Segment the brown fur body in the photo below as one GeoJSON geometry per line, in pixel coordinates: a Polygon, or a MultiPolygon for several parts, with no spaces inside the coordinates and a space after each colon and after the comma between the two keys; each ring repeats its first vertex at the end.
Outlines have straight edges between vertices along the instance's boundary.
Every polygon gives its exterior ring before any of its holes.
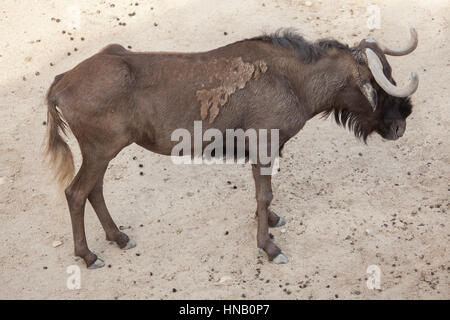
{"type": "MultiPolygon", "coordinates": [[[[373,113],[356,84],[355,75],[371,78],[366,67],[359,67],[351,51],[341,45],[319,48],[322,55],[311,60],[299,58],[291,48],[274,46],[272,42],[261,39],[252,39],[242,41],[211,51],[199,53],[133,53],[118,45],[111,45],[64,74],[57,76],[48,93],[49,115],[49,154],[61,154],[60,179],[67,178],[73,166],[70,150],[57,131],[64,125],[57,111],[56,105],[79,143],[83,158],[83,163],[78,173],[66,190],[66,194],[72,221],[76,255],[81,256],[89,266],[94,266],[98,258],[88,249],[84,229],[84,206],[87,198],[91,202],[105,230],[108,240],[115,241],[122,248],[126,248],[130,238],[118,230],[110,216],[103,199],[103,177],[109,162],[127,145],[134,143],[159,154],[169,155],[176,142],[171,141],[171,134],[175,129],[184,128],[192,132],[194,121],[203,120],[203,129],[216,128],[223,132],[227,129],[279,129],[281,146],[298,132],[310,118],[322,112],[349,112],[367,127],[367,134],[377,129],[377,124],[384,115],[383,107],[373,113]]],[[[268,226],[275,226],[280,219],[268,208],[272,198],[270,176],[260,175],[257,164],[252,166],[255,180],[258,222],[258,246],[266,251],[271,261],[282,252],[269,237],[268,226]]]]}

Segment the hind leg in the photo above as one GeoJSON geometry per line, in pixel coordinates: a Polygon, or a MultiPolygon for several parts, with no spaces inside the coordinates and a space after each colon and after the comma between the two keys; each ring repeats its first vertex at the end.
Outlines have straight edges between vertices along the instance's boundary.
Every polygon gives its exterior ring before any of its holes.
{"type": "Polygon", "coordinates": [[[122,249],[128,249],[132,248],[136,246],[135,242],[129,238],[126,234],[122,232],[118,229],[109,212],[105,203],[103,192],[103,187],[104,175],[107,168],[107,164],[104,168],[102,173],[91,192],[89,193],[88,198],[98,217],[105,231],[107,240],[116,242],[118,246],[122,249]]]}
{"type": "Polygon", "coordinates": [[[89,250],[87,243],[85,232],[84,217],[86,200],[89,194],[94,187],[97,181],[102,174],[108,161],[103,160],[92,161],[94,160],[83,160],[81,167],[74,179],[67,189],[65,191],[71,218],[74,242],[74,247],[75,255],[80,257],[85,261],[88,268],[95,268],[102,267],[105,263],[89,250]]]}

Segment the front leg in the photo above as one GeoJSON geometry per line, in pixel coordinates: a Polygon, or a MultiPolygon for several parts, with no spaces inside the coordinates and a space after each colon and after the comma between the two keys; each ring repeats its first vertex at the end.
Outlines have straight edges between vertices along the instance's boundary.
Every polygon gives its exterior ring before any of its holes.
{"type": "Polygon", "coordinates": [[[263,249],[267,254],[270,261],[279,264],[287,263],[288,259],[283,255],[281,251],[273,242],[270,238],[268,229],[269,227],[269,210],[268,208],[272,200],[271,175],[261,175],[261,167],[258,165],[252,165],[253,175],[255,179],[256,195],[258,219],[257,242],[258,248],[263,249]]]}
{"type": "MultiPolygon", "coordinates": [[[[285,225],[286,223],[285,219],[284,218],[279,216],[270,209],[268,209],[268,224],[270,228],[277,228],[285,225]]],[[[256,208],[255,216],[258,217],[258,211],[256,208]]]]}
{"type": "MultiPolygon", "coordinates": [[[[279,216],[272,211],[272,210],[268,209],[268,225],[271,229],[272,228],[280,227],[286,224],[286,223],[285,219],[279,216]]],[[[259,180],[260,172],[259,170],[254,170],[256,169],[252,168],[252,171],[255,183],[255,193],[256,199],[258,198],[258,194],[260,186],[259,180]]],[[[256,209],[255,216],[257,219],[258,215],[258,209],[256,209]]]]}

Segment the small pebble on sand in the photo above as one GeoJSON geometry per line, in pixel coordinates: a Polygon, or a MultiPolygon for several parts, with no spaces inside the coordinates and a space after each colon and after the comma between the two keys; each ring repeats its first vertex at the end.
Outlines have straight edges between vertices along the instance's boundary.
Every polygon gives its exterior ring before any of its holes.
{"type": "Polygon", "coordinates": [[[54,240],[56,241],[53,241],[52,246],[54,248],[58,247],[62,245],[62,242],[58,240],[54,240]]]}

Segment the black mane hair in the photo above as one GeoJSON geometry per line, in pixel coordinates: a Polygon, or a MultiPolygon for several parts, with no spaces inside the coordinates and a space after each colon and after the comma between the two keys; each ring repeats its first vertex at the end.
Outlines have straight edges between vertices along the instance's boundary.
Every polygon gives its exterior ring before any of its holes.
{"type": "Polygon", "coordinates": [[[287,29],[280,29],[272,34],[265,34],[248,40],[257,40],[267,42],[272,42],[275,47],[293,49],[298,59],[307,64],[315,62],[327,54],[329,49],[334,48],[350,52],[351,50],[348,45],[339,42],[339,41],[332,39],[322,39],[313,43],[304,39],[304,37],[297,33],[294,29],[289,28],[287,29]]]}
{"type": "Polygon", "coordinates": [[[367,139],[370,134],[374,131],[374,127],[373,127],[368,124],[363,125],[360,118],[361,116],[356,113],[350,111],[346,109],[340,109],[334,108],[331,110],[329,110],[322,113],[322,118],[328,118],[332,113],[335,121],[338,125],[348,129],[353,132],[358,139],[362,139],[364,143],[367,143],[367,139]]]}
{"type": "MultiPolygon", "coordinates": [[[[314,63],[327,54],[328,50],[333,48],[350,52],[354,55],[354,50],[347,45],[333,39],[321,39],[313,43],[306,40],[299,34],[292,29],[281,29],[270,35],[264,35],[250,39],[270,42],[276,47],[293,49],[298,59],[307,64],[314,63]]],[[[373,130],[372,126],[363,125],[360,118],[361,116],[346,109],[333,108],[332,110],[327,111],[322,114],[323,118],[328,118],[332,113],[337,124],[354,132],[355,136],[361,139],[365,142],[370,134],[373,130]]]]}
{"type": "MultiPolygon", "coordinates": [[[[375,131],[381,132],[377,130],[375,121],[367,121],[363,115],[350,111],[344,107],[345,108],[334,108],[322,113],[322,118],[327,118],[333,114],[335,120],[337,124],[354,132],[355,136],[367,144],[367,137],[375,131]]],[[[377,108],[381,109],[381,117],[384,118],[389,111],[393,109],[398,111],[405,120],[412,112],[412,105],[410,97],[404,98],[393,97],[382,91],[378,91],[378,97],[379,103],[377,108]]]]}

